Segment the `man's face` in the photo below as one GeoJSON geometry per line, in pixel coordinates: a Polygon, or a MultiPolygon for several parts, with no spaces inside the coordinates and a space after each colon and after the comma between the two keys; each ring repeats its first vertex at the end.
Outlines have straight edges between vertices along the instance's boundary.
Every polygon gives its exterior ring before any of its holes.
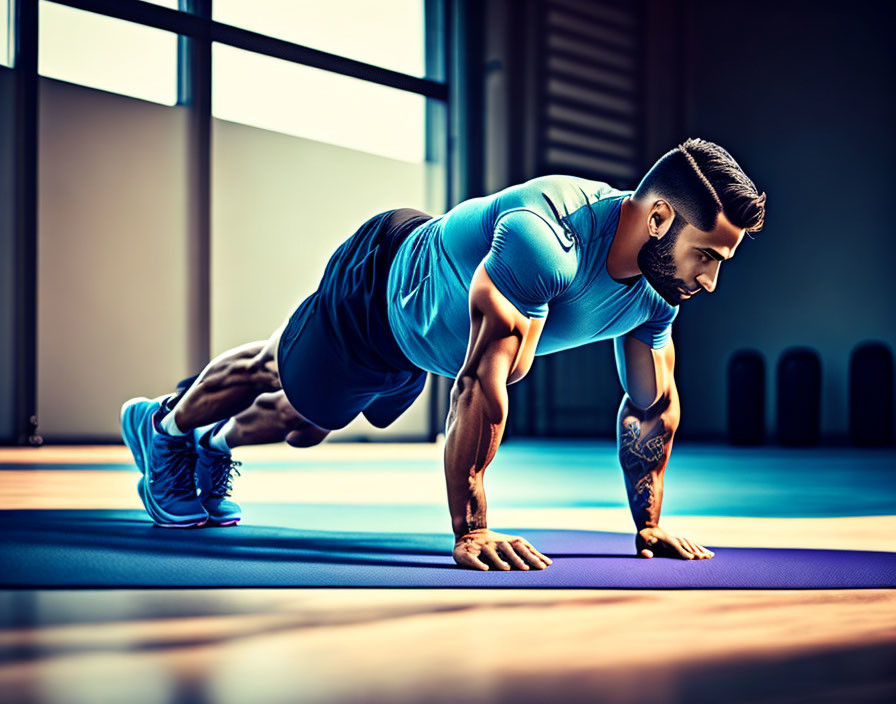
{"type": "Polygon", "coordinates": [[[638,253],[638,266],[650,285],[671,305],[677,305],[703,290],[711,292],[716,288],[721,262],[732,257],[745,232],[733,226],[724,215],[720,214],[715,228],[710,232],[701,231],[678,216],[673,216],[672,222],[663,227],[661,208],[661,218],[651,220],[651,236],[638,253]]]}

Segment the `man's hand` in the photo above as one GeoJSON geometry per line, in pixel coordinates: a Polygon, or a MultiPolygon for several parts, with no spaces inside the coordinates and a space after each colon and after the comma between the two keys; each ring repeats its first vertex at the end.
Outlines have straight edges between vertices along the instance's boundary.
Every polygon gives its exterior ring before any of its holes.
{"type": "Polygon", "coordinates": [[[683,559],[709,559],[713,557],[714,553],[700,545],[685,538],[672,536],[659,527],[649,528],[640,530],[636,537],[636,549],[639,557],[648,558],[657,557],[673,557],[683,559]]]}
{"type": "Polygon", "coordinates": [[[531,567],[541,570],[552,564],[551,560],[540,552],[522,537],[494,532],[487,529],[478,529],[468,533],[457,539],[453,552],[453,558],[458,565],[479,570],[490,570],[489,563],[502,570],[518,569],[527,570],[531,567]]]}

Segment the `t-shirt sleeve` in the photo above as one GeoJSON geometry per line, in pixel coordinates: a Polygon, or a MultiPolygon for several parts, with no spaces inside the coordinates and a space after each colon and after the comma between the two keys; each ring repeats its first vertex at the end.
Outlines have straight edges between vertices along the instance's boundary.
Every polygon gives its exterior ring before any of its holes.
{"type": "Polygon", "coordinates": [[[519,209],[503,213],[496,223],[491,248],[483,261],[487,273],[499,291],[521,312],[531,318],[543,318],[547,316],[549,301],[565,291],[575,276],[578,265],[578,256],[574,242],[564,233],[558,235],[553,226],[532,210],[519,209]]]}
{"type": "Polygon", "coordinates": [[[666,346],[671,338],[672,323],[678,314],[679,307],[662,304],[657,304],[658,310],[653,313],[650,319],[635,328],[630,332],[632,336],[648,345],[653,349],[660,349],[666,346]]]}

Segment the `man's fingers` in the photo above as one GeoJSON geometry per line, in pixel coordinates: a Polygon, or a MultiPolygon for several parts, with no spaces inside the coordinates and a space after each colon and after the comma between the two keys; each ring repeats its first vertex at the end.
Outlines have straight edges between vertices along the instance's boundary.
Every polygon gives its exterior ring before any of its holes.
{"type": "Polygon", "coordinates": [[[685,543],[697,559],[707,559],[712,557],[712,553],[702,546],[688,539],[683,539],[685,543]]]}
{"type": "Polygon", "coordinates": [[[477,570],[488,570],[489,566],[479,558],[479,552],[474,545],[468,544],[457,544],[454,549],[454,561],[462,567],[471,567],[477,570]]]}
{"type": "Polygon", "coordinates": [[[693,559],[694,555],[677,539],[672,539],[671,542],[674,549],[685,559],[693,559]]]}
{"type": "Polygon", "coordinates": [[[709,559],[715,555],[712,551],[686,538],[664,534],[661,538],[654,535],[642,536],[638,556],[647,558],[656,556],[665,557],[674,557],[682,559],[709,559]]]}
{"type": "Polygon", "coordinates": [[[455,550],[454,555],[455,561],[462,566],[487,571],[490,569],[489,565],[484,562],[479,558],[478,554],[465,549],[466,550],[455,550]]]}
{"type": "Polygon", "coordinates": [[[694,555],[694,557],[699,559],[701,556],[700,550],[696,547],[694,543],[688,539],[684,538],[678,538],[687,551],[694,555]]]}
{"type": "Polygon", "coordinates": [[[533,554],[541,560],[547,565],[552,564],[552,560],[543,554],[527,541],[523,541],[523,545],[533,554]]]}
{"type": "Polygon", "coordinates": [[[514,547],[524,558],[529,564],[539,570],[544,569],[549,564],[536,555],[536,551],[528,546],[524,543],[521,542],[514,544],[514,547]]]}
{"type": "Polygon", "coordinates": [[[507,542],[502,542],[497,545],[501,551],[510,562],[514,566],[518,569],[524,570],[528,570],[529,566],[524,561],[514,550],[514,546],[507,542]]]}
{"type": "Polygon", "coordinates": [[[510,565],[501,559],[493,545],[483,545],[480,554],[485,556],[491,560],[499,569],[506,570],[510,570],[510,565]]]}
{"type": "Polygon", "coordinates": [[[704,559],[708,557],[708,553],[700,546],[692,541],[688,540],[687,539],[686,543],[690,551],[694,554],[697,559],[704,559]]]}
{"type": "Polygon", "coordinates": [[[713,552],[707,548],[698,544],[694,543],[694,545],[700,552],[704,559],[709,559],[715,556],[713,552]]]}

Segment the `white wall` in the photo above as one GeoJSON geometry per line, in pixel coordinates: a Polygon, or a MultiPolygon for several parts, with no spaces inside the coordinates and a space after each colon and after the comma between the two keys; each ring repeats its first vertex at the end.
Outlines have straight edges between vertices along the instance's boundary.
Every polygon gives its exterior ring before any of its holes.
{"type": "MultiPolygon", "coordinates": [[[[188,366],[186,297],[188,224],[187,197],[187,111],[44,78],[40,82],[38,286],[38,398],[41,434],[49,440],[113,439],[118,436],[118,410],[123,400],[136,395],[156,396],[170,390],[177,380],[196,372],[188,366]]],[[[213,133],[212,354],[247,341],[266,338],[315,287],[330,253],[366,219],[389,208],[411,207],[434,212],[444,204],[427,202],[427,193],[444,193],[443,171],[215,119],[213,133]]],[[[424,436],[428,431],[428,391],[392,428],[380,432],[361,419],[340,434],[344,437],[424,436]]]]}
{"type": "MultiPolygon", "coordinates": [[[[291,313],[297,304],[317,288],[322,271],[333,251],[365,221],[380,211],[407,206],[428,212],[441,211],[443,203],[427,203],[427,191],[444,192],[441,170],[216,119],[213,127],[212,220],[212,346],[214,354],[249,341],[267,338],[291,313]],[[437,178],[436,189],[427,188],[437,178]]],[[[371,437],[424,436],[428,431],[428,388],[400,420],[385,430],[378,430],[361,418],[335,436],[344,437],[366,436],[371,437]]]]}
{"type": "Polygon", "coordinates": [[[44,78],[40,79],[38,270],[38,402],[41,434],[48,439],[117,437],[119,405],[133,395],[159,395],[187,373],[186,264],[186,144],[187,124],[185,111],[44,78]]]}

